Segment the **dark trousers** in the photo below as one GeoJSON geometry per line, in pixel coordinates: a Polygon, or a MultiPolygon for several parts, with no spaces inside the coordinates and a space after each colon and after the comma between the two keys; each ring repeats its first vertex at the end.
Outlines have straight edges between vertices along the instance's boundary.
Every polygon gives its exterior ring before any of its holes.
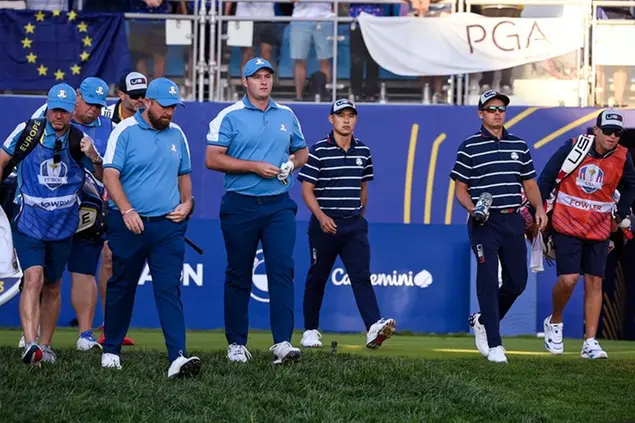
{"type": "Polygon", "coordinates": [[[337,230],[337,234],[330,234],[323,232],[317,219],[312,215],[309,227],[309,240],[311,259],[311,266],[307,275],[304,295],[303,310],[306,330],[318,329],[319,323],[319,315],[328,278],[338,254],[341,258],[349,276],[357,305],[367,330],[380,319],[380,313],[376,297],[370,279],[370,245],[368,239],[368,223],[362,216],[345,219],[335,219],[337,230]]]}
{"type": "Polygon", "coordinates": [[[354,95],[364,95],[369,97],[378,94],[379,88],[379,66],[372,58],[367,48],[363,38],[359,23],[355,22],[351,27],[350,34],[350,49],[351,63],[350,74],[351,88],[354,95]],[[364,67],[366,67],[366,80],[363,89],[361,84],[364,80],[364,67]]]}
{"type": "Polygon", "coordinates": [[[187,355],[185,343],[186,337],[182,302],[180,296],[181,275],[184,261],[184,238],[187,226],[186,222],[175,223],[165,218],[149,221],[143,218],[144,230],[139,236],[127,229],[121,215],[117,210],[108,214],[108,242],[113,258],[113,274],[107,284],[104,330],[105,339],[104,346],[104,353],[120,354],[122,342],[129,328],[138,282],[147,260],[152,278],[152,284],[156,305],[168,352],[170,363],[181,355],[187,355]]]}
{"type": "Polygon", "coordinates": [[[489,347],[493,348],[502,344],[500,334],[500,322],[504,317],[518,297],[525,289],[528,275],[526,259],[527,253],[527,248],[524,236],[524,221],[520,213],[504,214],[492,211],[487,222],[481,226],[474,226],[471,218],[468,223],[468,231],[472,250],[476,254],[477,268],[477,294],[481,315],[481,323],[485,326],[489,347]],[[499,259],[502,270],[502,285],[499,290],[499,259]]]}
{"type": "MultiPolygon", "coordinates": [[[[521,14],[521,10],[515,7],[505,7],[501,8],[487,8],[481,11],[481,15],[489,17],[507,17],[518,18],[521,14]]],[[[507,86],[512,87],[512,80],[513,68],[509,68],[501,70],[501,74],[500,87],[507,86]]],[[[483,72],[481,80],[479,82],[479,86],[489,85],[491,88],[493,84],[494,74],[493,70],[488,72],[483,72]]]]}
{"type": "Polygon", "coordinates": [[[225,194],[221,202],[220,215],[221,225],[227,253],[227,263],[224,296],[224,310],[226,338],[229,344],[247,345],[248,331],[248,307],[252,285],[252,271],[259,241],[261,242],[264,256],[270,300],[270,321],[274,342],[278,343],[291,340],[294,323],[294,265],[293,252],[296,236],[296,220],[297,205],[287,194],[265,197],[252,197],[229,192],[225,194]]]}

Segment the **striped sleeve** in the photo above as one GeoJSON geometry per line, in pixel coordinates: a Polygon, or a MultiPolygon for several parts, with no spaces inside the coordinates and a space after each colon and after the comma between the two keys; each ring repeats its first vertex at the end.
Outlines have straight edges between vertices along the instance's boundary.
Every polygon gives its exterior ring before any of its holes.
{"type": "Polygon", "coordinates": [[[523,154],[522,159],[523,160],[522,165],[521,176],[521,180],[527,180],[532,179],[536,177],[536,172],[534,167],[533,162],[529,148],[525,145],[526,149],[523,154]]]}
{"type": "Polygon", "coordinates": [[[472,172],[472,157],[465,151],[466,149],[465,143],[459,147],[459,149],[457,152],[457,158],[454,166],[451,172],[450,176],[453,180],[469,184],[469,180],[472,172]]]}
{"type": "Polygon", "coordinates": [[[318,181],[321,165],[320,161],[320,157],[316,151],[315,145],[310,149],[307,161],[300,171],[298,176],[298,180],[303,182],[307,182],[311,183],[315,185],[318,181]]]}
{"type": "Polygon", "coordinates": [[[369,155],[368,158],[366,165],[363,170],[362,179],[362,181],[372,181],[374,178],[374,170],[372,161],[372,157],[373,156],[369,155]]]}

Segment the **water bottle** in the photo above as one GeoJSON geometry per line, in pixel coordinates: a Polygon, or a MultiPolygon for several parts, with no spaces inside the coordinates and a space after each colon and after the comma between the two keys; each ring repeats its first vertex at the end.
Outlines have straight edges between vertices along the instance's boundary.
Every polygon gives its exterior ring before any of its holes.
{"type": "Polygon", "coordinates": [[[627,240],[632,240],[633,238],[633,234],[631,230],[631,223],[629,218],[625,218],[620,222],[619,226],[621,229],[624,235],[627,240]]]}
{"type": "Polygon", "coordinates": [[[491,194],[485,192],[480,195],[475,207],[473,214],[474,221],[478,225],[483,225],[489,216],[489,210],[493,202],[493,198],[491,194]]]}

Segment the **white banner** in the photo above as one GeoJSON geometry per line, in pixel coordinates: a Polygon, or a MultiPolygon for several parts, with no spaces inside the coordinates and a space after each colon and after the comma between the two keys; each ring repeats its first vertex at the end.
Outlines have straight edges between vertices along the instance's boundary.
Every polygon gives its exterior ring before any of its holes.
{"type": "Polygon", "coordinates": [[[373,59],[382,67],[396,74],[407,76],[434,75],[447,75],[488,71],[509,68],[556,57],[581,49],[583,45],[582,25],[578,19],[566,18],[491,18],[469,13],[459,13],[436,18],[400,17],[376,17],[364,13],[358,18],[365,43],[373,59]]]}

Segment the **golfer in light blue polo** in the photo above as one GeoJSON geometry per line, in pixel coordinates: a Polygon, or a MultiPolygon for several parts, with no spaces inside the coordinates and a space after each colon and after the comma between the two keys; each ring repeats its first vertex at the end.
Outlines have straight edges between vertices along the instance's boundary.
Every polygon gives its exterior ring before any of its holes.
{"type": "Polygon", "coordinates": [[[221,227],[226,245],[227,263],[224,296],[225,324],[229,361],[247,362],[251,356],[246,348],[248,331],[248,306],[252,284],[252,269],[258,245],[261,241],[266,266],[270,299],[270,319],[274,344],[271,348],[275,364],[299,361],[302,352],[290,344],[294,322],[294,265],[293,252],[296,236],[296,219],[297,205],[287,194],[293,185],[292,171],[303,166],[308,159],[308,152],[298,119],[289,107],[278,104],[270,98],[273,84],[273,68],[267,60],[257,57],[247,62],[243,72],[242,83],[247,93],[242,100],[222,110],[210,124],[207,139],[206,163],[208,168],[225,173],[225,190],[220,209],[221,227]]]}
{"type": "Polygon", "coordinates": [[[121,344],[129,328],[137,285],[146,261],[149,265],[156,304],[171,364],[168,371],[168,378],[197,375],[201,365],[198,357],[187,358],[183,307],[180,296],[180,278],[184,261],[184,238],[187,226],[187,218],[192,207],[191,161],[187,139],[179,126],[171,122],[177,106],[181,104],[179,87],[167,78],[154,79],[148,87],[144,105],[135,115],[122,121],[115,129],[109,139],[104,161],[104,182],[110,196],[107,239],[113,256],[113,274],[107,286],[102,367],[121,368],[120,358],[121,344]]]}

